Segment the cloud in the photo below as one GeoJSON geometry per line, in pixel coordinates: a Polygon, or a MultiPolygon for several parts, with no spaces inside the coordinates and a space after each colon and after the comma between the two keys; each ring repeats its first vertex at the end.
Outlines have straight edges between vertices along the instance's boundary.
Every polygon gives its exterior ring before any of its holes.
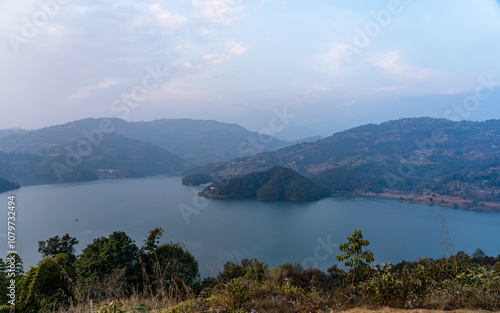
{"type": "Polygon", "coordinates": [[[190,82],[180,81],[173,81],[163,84],[160,89],[152,90],[148,95],[148,100],[156,101],[160,101],[155,104],[164,107],[175,107],[181,102],[185,104],[190,101],[203,101],[205,102],[214,100],[221,100],[221,95],[210,90],[205,89],[198,86],[193,86],[190,82]]]}
{"type": "Polygon", "coordinates": [[[189,45],[179,45],[175,47],[174,47],[172,51],[176,54],[179,55],[184,55],[188,53],[191,48],[191,46],[189,45]]]}
{"type": "Polygon", "coordinates": [[[332,75],[340,75],[344,70],[347,62],[346,55],[347,44],[333,44],[330,49],[326,52],[318,55],[312,58],[311,62],[311,68],[321,72],[325,72],[332,75]]]}
{"type": "Polygon", "coordinates": [[[205,1],[192,1],[192,5],[197,8],[201,9],[202,16],[212,23],[216,24],[229,25],[233,23],[237,19],[237,15],[245,8],[241,3],[243,1],[231,0],[207,0],[205,1]]]}
{"type": "Polygon", "coordinates": [[[450,89],[439,93],[439,95],[449,95],[458,94],[464,92],[464,90],[452,90],[450,89]]]}
{"type": "Polygon", "coordinates": [[[231,59],[230,55],[223,53],[218,54],[214,53],[207,53],[200,56],[197,60],[186,62],[183,67],[188,70],[192,72],[200,72],[212,68],[216,66],[223,65],[231,59]]]}
{"type": "Polygon", "coordinates": [[[385,74],[389,75],[396,79],[405,79],[410,80],[425,81],[432,78],[435,78],[438,74],[435,70],[428,68],[422,68],[405,63],[402,59],[401,53],[398,51],[391,51],[381,58],[373,61],[374,65],[380,69],[384,70],[385,74]]]}
{"type": "Polygon", "coordinates": [[[226,42],[224,45],[227,51],[231,54],[237,56],[241,55],[249,48],[244,46],[240,43],[238,43],[234,41],[228,41],[230,42],[226,42]]]}
{"type": "Polygon", "coordinates": [[[154,18],[159,25],[165,28],[170,29],[176,29],[186,25],[189,19],[177,13],[172,13],[168,11],[163,9],[159,4],[155,4],[150,6],[150,11],[154,14],[154,18]]]}
{"type": "Polygon", "coordinates": [[[214,31],[204,28],[200,30],[199,33],[200,36],[206,38],[210,38],[214,37],[214,31]]]}
{"type": "Polygon", "coordinates": [[[221,65],[230,60],[231,56],[228,55],[223,53],[221,54],[213,54],[209,53],[201,56],[202,63],[212,67],[213,66],[221,65]]]}
{"type": "Polygon", "coordinates": [[[224,44],[225,52],[221,53],[206,53],[201,55],[198,59],[194,61],[186,62],[184,65],[185,68],[191,70],[196,70],[200,71],[217,66],[223,65],[229,61],[235,56],[240,56],[249,48],[244,46],[240,43],[233,41],[229,41],[224,44]]]}
{"type": "Polygon", "coordinates": [[[89,97],[91,93],[91,91],[99,89],[106,89],[110,87],[119,83],[119,81],[114,79],[106,79],[97,85],[93,86],[89,86],[83,87],[79,89],[68,97],[71,99],[83,99],[89,97]]]}
{"type": "Polygon", "coordinates": [[[304,94],[308,95],[312,94],[318,94],[330,92],[334,89],[332,87],[326,86],[323,84],[314,84],[316,85],[309,86],[306,90],[301,93],[304,94]]]}

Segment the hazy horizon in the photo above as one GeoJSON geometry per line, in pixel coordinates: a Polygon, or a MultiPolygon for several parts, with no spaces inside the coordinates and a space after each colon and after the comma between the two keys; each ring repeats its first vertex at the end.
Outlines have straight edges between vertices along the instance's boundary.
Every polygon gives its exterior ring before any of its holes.
{"type": "MultiPolygon", "coordinates": [[[[334,125],[327,123],[306,126],[300,125],[285,127],[280,131],[273,133],[273,137],[285,140],[292,141],[319,136],[325,137],[330,136],[335,133],[369,124],[379,124],[391,121],[397,120],[399,119],[389,119],[384,121],[374,122],[370,122],[363,124],[348,126],[348,123],[338,124],[334,125]]],[[[27,129],[19,127],[5,128],[0,128],[0,131],[34,131],[49,127],[58,126],[87,119],[113,119],[113,117],[108,117],[104,116],[102,117],[87,117],[77,120],[68,121],[63,123],[44,126],[39,128],[27,129]]],[[[206,121],[212,121],[243,126],[237,123],[223,122],[213,119],[203,119],[181,118],[183,117],[174,119],[162,118],[147,120],[131,121],[123,120],[127,122],[151,122],[161,120],[183,120],[206,121]]],[[[481,122],[493,119],[471,120],[464,119],[463,121],[481,122]]],[[[434,118],[427,116],[416,116],[414,117],[401,117],[404,118],[434,118]]],[[[248,131],[260,132],[264,129],[250,129],[246,128],[248,131]]],[[[264,130],[263,134],[267,134],[264,130]]]]}

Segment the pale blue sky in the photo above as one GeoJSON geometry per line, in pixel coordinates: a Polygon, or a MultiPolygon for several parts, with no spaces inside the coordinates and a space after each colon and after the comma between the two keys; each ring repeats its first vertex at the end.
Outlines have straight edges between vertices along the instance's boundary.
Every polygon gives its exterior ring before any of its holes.
{"type": "Polygon", "coordinates": [[[478,88],[490,92],[477,103],[469,102],[455,118],[478,120],[500,117],[500,71],[500,6],[497,0],[442,0],[336,1],[222,0],[172,1],[50,0],[0,1],[0,91],[3,97],[1,104],[0,128],[19,127],[33,129],[87,117],[121,117],[131,121],[164,118],[195,118],[237,123],[255,131],[267,127],[276,110],[285,110],[295,116],[288,126],[305,125],[317,131],[328,132],[362,124],[404,117],[425,116],[439,117],[450,116],[449,110],[459,112],[461,106],[481,84],[481,78],[492,81],[494,85],[478,88]],[[161,69],[160,84],[149,76],[148,69],[161,69]]]}

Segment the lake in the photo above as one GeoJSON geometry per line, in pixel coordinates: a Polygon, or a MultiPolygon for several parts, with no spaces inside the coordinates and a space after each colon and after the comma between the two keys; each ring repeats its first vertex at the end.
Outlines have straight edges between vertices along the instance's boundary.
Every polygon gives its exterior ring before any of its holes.
{"type": "Polygon", "coordinates": [[[181,185],[181,177],[150,177],[146,178],[107,180],[84,183],[46,185],[24,187],[15,192],[0,194],[1,224],[0,245],[6,255],[7,247],[7,195],[16,194],[17,247],[26,271],[41,259],[37,251],[38,241],[57,235],[61,236],[67,233],[79,240],[78,253],[95,238],[108,235],[117,230],[124,231],[140,246],[147,235],[149,229],[160,227],[166,230],[162,242],[181,242],[200,262],[200,270],[204,276],[220,269],[225,261],[246,258],[257,258],[272,267],[288,262],[317,267],[324,271],[333,264],[339,264],[335,257],[339,253],[338,244],[345,242],[355,229],[361,230],[365,239],[370,241],[369,249],[374,253],[376,263],[398,262],[402,260],[413,261],[421,256],[434,258],[450,254],[451,245],[441,243],[448,237],[442,234],[443,223],[437,216],[443,216],[455,253],[461,250],[471,254],[479,247],[488,255],[500,255],[500,214],[417,204],[404,203],[393,199],[362,197],[350,197],[328,198],[314,202],[261,202],[254,200],[239,200],[209,199],[196,196],[201,187],[189,187],[181,185]]]}

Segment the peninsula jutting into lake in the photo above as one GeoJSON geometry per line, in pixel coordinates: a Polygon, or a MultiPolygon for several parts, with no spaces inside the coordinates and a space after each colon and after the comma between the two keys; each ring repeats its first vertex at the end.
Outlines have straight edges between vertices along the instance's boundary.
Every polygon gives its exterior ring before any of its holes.
{"type": "Polygon", "coordinates": [[[328,190],[315,183],[299,174],[293,170],[285,167],[277,166],[265,171],[252,173],[240,177],[232,178],[228,178],[211,184],[198,194],[209,197],[226,198],[246,198],[271,201],[280,200],[292,200],[296,201],[313,200],[318,200],[329,195],[328,190]]]}

